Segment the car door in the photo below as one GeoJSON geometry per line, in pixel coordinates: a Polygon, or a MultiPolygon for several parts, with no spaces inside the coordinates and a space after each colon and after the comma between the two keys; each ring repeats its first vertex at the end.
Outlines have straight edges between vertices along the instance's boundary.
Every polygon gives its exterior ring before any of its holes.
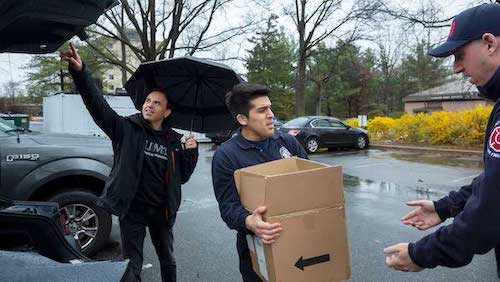
{"type": "Polygon", "coordinates": [[[337,145],[348,145],[352,144],[352,138],[350,134],[347,126],[346,126],[341,122],[340,121],[331,119],[329,121],[331,128],[332,133],[334,136],[336,146],[337,145]]]}
{"type": "Polygon", "coordinates": [[[319,137],[319,142],[324,145],[331,145],[335,144],[335,132],[333,131],[328,119],[324,118],[320,118],[315,120],[310,123],[314,133],[319,137]]]}

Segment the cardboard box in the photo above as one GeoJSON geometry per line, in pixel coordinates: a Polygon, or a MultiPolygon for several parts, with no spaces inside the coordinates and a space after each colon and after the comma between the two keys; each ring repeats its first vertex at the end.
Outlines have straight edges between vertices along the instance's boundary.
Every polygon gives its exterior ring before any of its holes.
{"type": "Polygon", "coordinates": [[[268,222],[279,222],[283,229],[280,236],[276,242],[270,245],[266,245],[258,238],[254,236],[247,236],[254,271],[265,281],[339,281],[350,277],[350,260],[348,246],[346,222],[343,193],[342,170],[341,166],[331,166],[297,158],[288,158],[241,169],[235,172],[235,179],[243,206],[251,211],[260,206],[267,206],[267,211],[264,220],[268,222]]]}

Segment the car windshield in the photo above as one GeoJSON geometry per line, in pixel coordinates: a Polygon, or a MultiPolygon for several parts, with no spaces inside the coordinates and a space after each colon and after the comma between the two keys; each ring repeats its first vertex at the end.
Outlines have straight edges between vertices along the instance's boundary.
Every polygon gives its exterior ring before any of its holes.
{"type": "Polygon", "coordinates": [[[2,132],[6,132],[11,131],[16,129],[16,126],[15,126],[7,121],[1,118],[0,119],[0,131],[2,132]]]}
{"type": "Polygon", "coordinates": [[[305,117],[300,117],[291,120],[283,125],[285,127],[304,127],[309,120],[309,118],[305,117]]]}

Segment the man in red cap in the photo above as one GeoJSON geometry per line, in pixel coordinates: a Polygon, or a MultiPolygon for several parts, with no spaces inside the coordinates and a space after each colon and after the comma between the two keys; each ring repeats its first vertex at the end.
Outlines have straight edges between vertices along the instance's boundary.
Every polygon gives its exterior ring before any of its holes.
{"type": "MultiPolygon", "coordinates": [[[[429,51],[429,55],[439,57],[455,56],[453,71],[464,75],[473,84],[477,86],[481,96],[494,101],[495,105],[489,119],[485,136],[484,157],[484,171],[469,184],[437,201],[422,200],[406,203],[417,208],[402,217],[402,222],[421,230],[426,230],[443,222],[450,217],[454,217],[453,223],[442,228],[414,243],[401,243],[385,248],[384,252],[390,255],[385,259],[388,266],[400,271],[420,271],[426,268],[433,268],[439,265],[449,267],[460,267],[469,264],[475,254],[484,254],[500,246],[500,182],[500,104],[499,100],[500,94],[500,4],[483,4],[464,11],[456,16],[452,24],[447,42],[429,51]]],[[[497,249],[497,266],[500,254],[497,249]]]]}

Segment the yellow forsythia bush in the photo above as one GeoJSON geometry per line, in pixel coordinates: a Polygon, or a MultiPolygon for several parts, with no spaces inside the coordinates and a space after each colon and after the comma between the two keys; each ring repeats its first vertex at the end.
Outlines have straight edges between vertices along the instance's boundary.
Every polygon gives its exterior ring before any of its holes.
{"type": "Polygon", "coordinates": [[[352,127],[358,128],[359,127],[358,122],[358,118],[351,118],[344,120],[344,123],[352,127]]]}
{"type": "Polygon", "coordinates": [[[473,110],[457,112],[446,112],[442,111],[429,114],[421,113],[414,115],[406,114],[398,119],[394,119],[387,117],[377,117],[368,121],[368,131],[372,140],[387,140],[407,142],[419,142],[433,144],[479,144],[483,141],[488,120],[492,107],[487,107],[479,106],[473,110]]]}
{"type": "Polygon", "coordinates": [[[464,136],[469,130],[467,125],[461,122],[461,113],[449,112],[439,111],[441,112],[435,112],[428,116],[429,121],[425,130],[428,137],[428,142],[432,144],[453,144],[460,136],[464,136]]]}
{"type": "Polygon", "coordinates": [[[374,118],[368,122],[368,126],[367,128],[371,139],[374,140],[381,140],[390,139],[393,137],[392,132],[392,128],[393,128],[395,124],[395,120],[389,117],[376,117],[374,118]]]}
{"type": "Polygon", "coordinates": [[[425,140],[425,129],[428,123],[427,116],[428,115],[421,113],[414,115],[404,114],[401,118],[397,119],[393,129],[395,137],[395,139],[407,142],[419,142],[425,140]]]}
{"type": "Polygon", "coordinates": [[[462,124],[466,124],[468,129],[465,133],[459,137],[465,139],[471,143],[482,143],[485,137],[485,134],[488,121],[492,108],[491,106],[488,107],[480,106],[476,108],[477,109],[462,112],[461,119],[462,124]]]}

